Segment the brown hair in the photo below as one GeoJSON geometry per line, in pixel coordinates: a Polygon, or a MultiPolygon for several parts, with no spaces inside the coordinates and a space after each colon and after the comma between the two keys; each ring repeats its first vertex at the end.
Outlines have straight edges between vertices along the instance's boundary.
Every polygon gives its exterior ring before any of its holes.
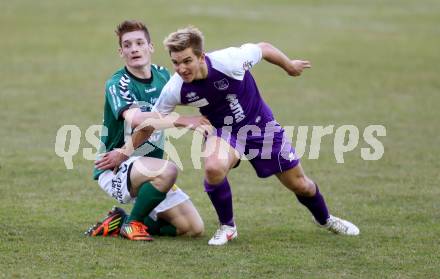
{"type": "Polygon", "coordinates": [[[148,30],[144,23],[140,21],[136,20],[125,20],[117,26],[115,32],[117,35],[119,39],[119,45],[121,48],[122,44],[122,36],[126,33],[136,31],[143,31],[148,42],[149,44],[150,42],[150,35],[148,30]]]}
{"type": "Polygon", "coordinates": [[[203,52],[204,38],[202,32],[193,26],[189,26],[182,29],[177,30],[177,31],[170,34],[164,39],[163,43],[169,53],[174,52],[179,52],[184,50],[190,47],[192,48],[194,54],[199,58],[203,52]]]}

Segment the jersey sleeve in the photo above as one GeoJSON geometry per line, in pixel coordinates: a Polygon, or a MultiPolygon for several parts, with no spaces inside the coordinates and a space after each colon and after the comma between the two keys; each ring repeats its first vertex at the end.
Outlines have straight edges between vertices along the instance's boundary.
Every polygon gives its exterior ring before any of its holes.
{"type": "Polygon", "coordinates": [[[245,72],[249,70],[256,64],[260,62],[262,58],[262,51],[260,47],[256,44],[251,43],[247,43],[239,47],[231,47],[213,52],[207,55],[213,60],[212,63],[214,68],[233,78],[241,80],[244,76],[245,72]]]}
{"type": "Polygon", "coordinates": [[[130,93],[129,89],[125,86],[111,80],[106,83],[105,93],[106,99],[110,107],[114,117],[118,119],[122,118],[122,113],[135,103],[135,100],[130,93]]]}
{"type": "Polygon", "coordinates": [[[160,66],[159,68],[164,75],[167,81],[169,81],[171,76],[170,77],[170,73],[168,69],[164,67],[160,66]]]}
{"type": "Polygon", "coordinates": [[[167,115],[173,111],[177,105],[181,105],[181,99],[180,95],[181,87],[184,81],[177,75],[179,74],[174,74],[171,78],[163,88],[159,97],[154,106],[152,110],[154,112],[158,112],[162,114],[167,115]]]}
{"type": "Polygon", "coordinates": [[[170,77],[170,73],[168,69],[165,67],[159,65],[153,64],[152,63],[152,67],[154,67],[162,76],[166,81],[169,81],[170,77]]]}
{"type": "Polygon", "coordinates": [[[247,70],[251,68],[256,64],[260,62],[262,58],[262,51],[260,47],[256,44],[249,43],[242,45],[238,50],[236,56],[237,54],[238,58],[236,59],[241,60],[243,69],[247,70]]]}

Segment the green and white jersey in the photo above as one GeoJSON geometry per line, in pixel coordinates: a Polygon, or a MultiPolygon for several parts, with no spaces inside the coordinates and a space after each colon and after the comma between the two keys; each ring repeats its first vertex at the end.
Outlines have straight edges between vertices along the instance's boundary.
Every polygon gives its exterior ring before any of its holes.
{"type": "MultiPolygon", "coordinates": [[[[157,100],[163,88],[171,76],[166,68],[152,64],[151,69],[152,75],[150,79],[141,79],[136,77],[125,68],[119,70],[105,83],[105,100],[104,109],[103,130],[101,134],[101,146],[99,152],[101,154],[123,146],[125,142],[125,138],[131,135],[132,131],[131,127],[125,123],[122,113],[126,110],[133,107],[139,107],[143,112],[150,111],[157,100]]],[[[155,131],[147,142],[140,147],[142,154],[139,154],[137,149],[136,155],[146,155],[150,157],[162,158],[164,141],[163,131],[155,131]]],[[[98,178],[103,171],[94,168],[93,173],[94,180],[98,178]]]]}

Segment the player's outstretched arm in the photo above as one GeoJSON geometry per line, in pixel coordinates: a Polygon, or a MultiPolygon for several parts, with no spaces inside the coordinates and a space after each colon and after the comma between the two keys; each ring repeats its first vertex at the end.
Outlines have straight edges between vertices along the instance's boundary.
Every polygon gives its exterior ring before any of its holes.
{"type": "Polygon", "coordinates": [[[157,112],[141,112],[138,110],[135,114],[134,118],[129,118],[128,113],[126,120],[128,120],[132,127],[136,127],[131,138],[131,142],[127,142],[124,147],[127,155],[131,154],[137,148],[143,144],[151,135],[156,130],[160,130],[175,127],[181,127],[191,129],[199,132],[203,134],[208,134],[212,132],[213,128],[210,122],[206,117],[198,115],[199,116],[182,116],[175,112],[173,112],[167,115],[163,115],[157,112]]]}
{"type": "Polygon", "coordinates": [[[135,130],[126,143],[121,148],[115,149],[106,153],[99,159],[95,161],[95,168],[102,170],[116,170],[122,162],[128,159],[134,151],[137,148],[147,140],[155,130],[154,124],[158,127],[158,123],[152,123],[156,119],[160,119],[161,115],[159,113],[149,112],[141,112],[139,108],[132,108],[123,112],[122,116],[127,123],[129,125],[135,130]]]}
{"type": "Polygon", "coordinates": [[[203,134],[208,134],[212,132],[213,128],[211,124],[207,118],[203,116],[181,116],[175,112],[168,115],[164,116],[156,112],[141,112],[138,108],[126,110],[123,114],[124,119],[134,128],[134,132],[124,145],[124,146],[106,153],[98,160],[94,163],[97,169],[105,170],[109,169],[116,170],[122,162],[128,159],[134,151],[148,139],[154,131],[174,127],[184,127],[195,130],[203,134]]]}
{"type": "Polygon", "coordinates": [[[262,51],[262,58],[269,62],[278,66],[285,70],[290,76],[300,76],[304,69],[311,68],[311,63],[306,60],[293,60],[291,59],[281,51],[269,43],[265,42],[258,43],[258,45],[262,51]]]}

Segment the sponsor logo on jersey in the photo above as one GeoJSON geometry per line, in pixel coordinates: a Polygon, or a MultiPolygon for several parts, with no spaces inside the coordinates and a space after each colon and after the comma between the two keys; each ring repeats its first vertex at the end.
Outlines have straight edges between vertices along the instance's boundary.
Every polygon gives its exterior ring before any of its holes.
{"type": "Polygon", "coordinates": [[[253,66],[252,61],[245,61],[243,64],[243,69],[246,71],[250,70],[253,66]]]}
{"type": "Polygon", "coordinates": [[[155,87],[149,89],[145,89],[145,93],[150,93],[155,91],[158,89],[155,87]]]}
{"type": "Polygon", "coordinates": [[[226,99],[229,103],[230,108],[236,122],[237,123],[241,122],[245,117],[243,108],[242,107],[237,98],[237,95],[235,94],[227,94],[226,97],[226,99]]]}
{"type": "Polygon", "coordinates": [[[227,79],[225,78],[222,79],[218,81],[215,81],[214,84],[215,88],[219,90],[225,90],[229,87],[229,83],[227,79]]]}
{"type": "Polygon", "coordinates": [[[200,98],[199,95],[198,97],[196,92],[190,92],[186,94],[186,98],[188,99],[188,102],[192,102],[200,98]]]}

